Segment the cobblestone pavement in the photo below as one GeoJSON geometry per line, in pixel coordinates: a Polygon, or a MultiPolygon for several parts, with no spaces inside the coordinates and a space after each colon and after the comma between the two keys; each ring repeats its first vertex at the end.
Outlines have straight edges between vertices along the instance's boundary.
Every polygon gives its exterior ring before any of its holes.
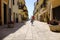
{"type": "MultiPolygon", "coordinates": [[[[12,28],[15,29],[16,31],[12,33],[11,33],[3,38],[2,40],[60,40],[60,33],[57,33],[50,31],[50,29],[48,25],[48,24],[42,22],[36,21],[35,20],[33,26],[30,22],[29,20],[28,22],[27,22],[22,26],[18,29],[16,30],[16,28],[12,28]]],[[[9,31],[5,33],[3,34],[9,33],[9,31]]],[[[14,31],[11,29],[10,29],[11,31],[10,32],[14,31]]],[[[20,25],[15,26],[18,27],[20,25]]],[[[3,31],[5,30],[2,31],[5,32],[7,30],[3,31]]]]}

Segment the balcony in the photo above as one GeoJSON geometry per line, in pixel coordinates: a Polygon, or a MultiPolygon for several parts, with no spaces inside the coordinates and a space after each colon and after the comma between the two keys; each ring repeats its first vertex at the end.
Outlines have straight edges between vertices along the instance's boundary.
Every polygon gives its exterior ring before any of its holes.
{"type": "Polygon", "coordinates": [[[17,4],[19,9],[23,9],[24,5],[23,6],[22,2],[18,2],[17,4]]]}

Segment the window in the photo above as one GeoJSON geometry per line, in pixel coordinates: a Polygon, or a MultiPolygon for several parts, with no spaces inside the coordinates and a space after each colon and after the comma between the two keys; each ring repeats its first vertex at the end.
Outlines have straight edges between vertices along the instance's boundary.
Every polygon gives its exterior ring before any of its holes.
{"type": "Polygon", "coordinates": [[[24,6],[26,6],[21,3],[19,3],[18,7],[19,9],[23,9],[24,6]]]}
{"type": "Polygon", "coordinates": [[[19,9],[23,8],[22,7],[22,3],[19,3],[18,6],[19,9]]]}
{"type": "Polygon", "coordinates": [[[44,5],[41,5],[41,9],[43,6],[44,5]]]}
{"type": "Polygon", "coordinates": [[[15,4],[14,1],[14,0],[13,1],[13,6],[15,4]]]}
{"type": "Polygon", "coordinates": [[[46,7],[46,4],[47,0],[44,0],[42,5],[44,6],[42,7],[46,7]]]}
{"type": "Polygon", "coordinates": [[[11,8],[9,8],[9,19],[11,22],[11,8]]]}
{"type": "Polygon", "coordinates": [[[37,1],[38,3],[38,0],[37,1]]]}
{"type": "Polygon", "coordinates": [[[38,10],[37,11],[38,13],[38,10]]]}
{"type": "Polygon", "coordinates": [[[9,14],[11,14],[11,8],[9,8],[9,14]]]}

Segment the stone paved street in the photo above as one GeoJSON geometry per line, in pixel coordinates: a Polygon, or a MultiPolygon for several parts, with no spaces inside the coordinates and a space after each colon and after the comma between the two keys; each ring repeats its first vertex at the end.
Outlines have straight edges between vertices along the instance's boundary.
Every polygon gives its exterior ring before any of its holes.
{"type": "MultiPolygon", "coordinates": [[[[9,29],[9,31],[7,30],[6,29],[2,30],[4,34],[8,34],[9,32],[11,32],[9,35],[6,36],[2,40],[60,40],[60,33],[55,33],[55,32],[50,31],[50,28],[49,27],[48,24],[42,22],[39,22],[39,21],[34,21],[34,24],[32,26],[31,24],[30,21],[27,21],[25,24],[18,28],[19,25],[16,25],[17,28],[13,28],[13,30],[12,29],[9,29]],[[15,30],[14,32],[12,31],[15,30]],[[16,29],[18,29],[16,30],[16,29]],[[13,33],[12,32],[13,32],[13,33]]],[[[2,34],[0,34],[1,36],[2,34]]]]}

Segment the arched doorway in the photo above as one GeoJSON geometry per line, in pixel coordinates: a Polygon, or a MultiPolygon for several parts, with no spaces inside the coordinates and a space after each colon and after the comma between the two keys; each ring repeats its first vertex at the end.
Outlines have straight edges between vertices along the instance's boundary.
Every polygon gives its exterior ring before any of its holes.
{"type": "Polygon", "coordinates": [[[4,2],[3,6],[4,4],[4,24],[7,24],[7,6],[4,2]]]}

